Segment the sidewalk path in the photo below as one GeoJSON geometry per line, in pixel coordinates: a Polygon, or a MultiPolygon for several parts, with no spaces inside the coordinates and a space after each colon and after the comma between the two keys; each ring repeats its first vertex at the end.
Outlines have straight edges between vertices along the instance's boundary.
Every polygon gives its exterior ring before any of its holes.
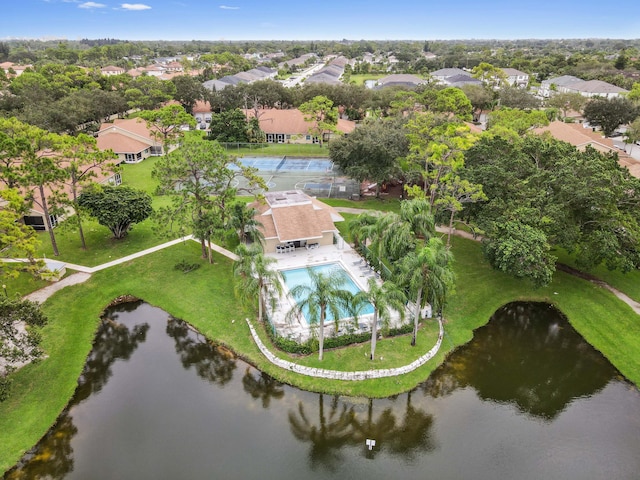
{"type": "MultiPolygon", "coordinates": [[[[67,268],[79,272],[68,276],[57,282],[51,284],[24,297],[26,299],[41,303],[43,302],[56,292],[67,286],[81,283],[89,279],[92,273],[112,267],[166,248],[190,240],[200,242],[191,235],[167,242],[133,254],[120,258],[104,264],[93,267],[89,267],[81,265],[63,262],[67,268]]],[[[218,245],[211,243],[211,249],[235,261],[238,261],[238,256],[232,252],[218,245]]],[[[3,259],[3,261],[17,262],[26,261],[25,259],[3,259]]]]}

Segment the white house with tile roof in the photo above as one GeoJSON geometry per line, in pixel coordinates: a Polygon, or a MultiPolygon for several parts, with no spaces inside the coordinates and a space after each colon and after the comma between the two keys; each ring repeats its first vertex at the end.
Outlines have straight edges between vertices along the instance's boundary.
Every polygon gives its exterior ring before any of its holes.
{"type": "Polygon", "coordinates": [[[118,156],[120,161],[127,163],[138,163],[151,156],[159,156],[164,153],[162,145],[150,132],[145,122],[140,119],[134,118],[132,119],[117,119],[112,123],[103,123],[97,135],[97,145],[102,150],[113,150],[118,156]]]}
{"type": "Polygon", "coordinates": [[[265,253],[273,253],[278,251],[280,246],[292,246],[289,248],[311,248],[318,246],[332,245],[334,241],[334,234],[339,234],[334,222],[345,220],[335,209],[306,194],[299,190],[291,190],[287,191],[266,192],[262,201],[253,202],[249,205],[257,210],[255,218],[261,225],[260,229],[264,237],[262,244],[265,253]]]}

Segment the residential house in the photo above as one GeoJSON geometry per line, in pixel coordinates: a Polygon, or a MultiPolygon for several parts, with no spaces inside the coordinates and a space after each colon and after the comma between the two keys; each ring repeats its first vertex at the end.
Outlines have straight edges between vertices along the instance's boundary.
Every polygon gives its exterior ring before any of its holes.
{"type": "MultiPolygon", "coordinates": [[[[47,231],[44,213],[38,205],[34,204],[29,209],[27,213],[23,216],[22,220],[25,225],[30,226],[37,231],[47,231]]],[[[102,172],[98,169],[94,169],[95,177],[91,179],[93,183],[118,186],[123,182],[119,171],[111,172],[102,172]]],[[[60,220],[64,219],[64,215],[59,216],[55,214],[49,214],[51,225],[55,228],[60,220]]],[[[24,196],[32,195],[40,201],[40,194],[34,189],[22,192],[24,196]]],[[[51,202],[52,192],[50,188],[45,188],[45,193],[48,203],[51,202]]],[[[65,185],[62,190],[70,197],[71,195],[71,186],[65,185]]],[[[113,165],[118,166],[121,162],[116,160],[113,165]]]]}
{"type": "Polygon", "coordinates": [[[616,98],[628,93],[628,90],[616,86],[600,80],[592,80],[588,81],[585,81],[573,83],[564,88],[568,91],[578,93],[585,97],[589,98],[593,97],[616,98]]]}
{"type": "Polygon", "coordinates": [[[626,90],[603,81],[597,80],[591,80],[587,81],[568,75],[559,77],[552,78],[542,82],[539,91],[540,96],[547,98],[554,94],[554,92],[561,93],[578,93],[586,97],[596,97],[615,98],[629,92],[626,90]]]}
{"type": "Polygon", "coordinates": [[[425,80],[415,75],[407,74],[393,74],[386,77],[377,80],[375,88],[377,89],[394,86],[402,86],[410,88],[413,88],[419,85],[426,83],[425,80]]]}
{"type": "Polygon", "coordinates": [[[124,74],[126,71],[124,68],[115,66],[109,66],[101,68],[101,74],[107,76],[111,76],[124,74]]]}
{"type": "Polygon", "coordinates": [[[535,133],[540,134],[547,133],[559,140],[569,143],[578,149],[583,150],[588,146],[604,153],[609,153],[614,152],[618,155],[618,159],[620,165],[627,168],[634,177],[640,178],[640,162],[632,157],[619,147],[609,138],[603,137],[599,132],[594,132],[590,129],[585,129],[580,123],[566,123],[559,121],[555,121],[546,126],[534,129],[535,133]]]}
{"type": "MultiPolygon", "coordinates": [[[[309,132],[315,127],[315,122],[310,122],[306,121],[304,115],[297,109],[288,109],[284,110],[276,109],[259,109],[257,114],[261,130],[265,133],[267,143],[290,143],[305,144],[320,143],[320,139],[309,132]]],[[[338,118],[337,129],[341,134],[336,134],[332,132],[324,132],[322,142],[328,142],[337,135],[351,133],[357,125],[352,121],[338,118]]],[[[256,114],[254,110],[243,110],[248,118],[254,117],[256,114]]]]}
{"type": "Polygon", "coordinates": [[[294,248],[312,248],[316,246],[333,245],[334,237],[338,232],[334,222],[344,221],[343,217],[333,208],[307,195],[300,190],[289,190],[291,191],[268,192],[264,193],[264,200],[255,202],[249,205],[257,210],[255,218],[261,225],[260,229],[265,240],[261,240],[265,254],[281,251],[279,247],[294,248]]]}
{"type": "Polygon", "coordinates": [[[151,156],[159,156],[163,154],[163,147],[160,141],[153,136],[144,121],[140,119],[135,118],[133,119],[117,119],[112,123],[103,123],[97,135],[97,145],[102,150],[112,149],[118,156],[119,160],[128,163],[138,163],[151,156]]]}
{"type": "Polygon", "coordinates": [[[243,72],[234,75],[226,76],[216,80],[210,80],[203,83],[204,87],[212,91],[219,91],[230,86],[234,86],[240,83],[252,83],[256,81],[270,79],[268,78],[273,78],[277,75],[277,71],[268,67],[261,66],[256,68],[243,72]]]}
{"type": "Polygon", "coordinates": [[[571,75],[563,75],[563,76],[551,78],[546,80],[542,81],[540,87],[538,91],[539,95],[545,98],[548,98],[554,94],[555,92],[560,93],[566,93],[566,87],[573,83],[580,82],[584,82],[581,79],[571,75]]]}
{"type": "Polygon", "coordinates": [[[430,75],[435,81],[439,83],[446,84],[446,79],[458,75],[463,75],[471,77],[470,73],[458,68],[443,68],[430,73],[430,75]]]}
{"type": "Polygon", "coordinates": [[[20,76],[27,68],[32,68],[32,65],[19,65],[12,62],[0,62],[0,68],[4,70],[5,74],[9,75],[12,74],[16,76],[20,76]]]}
{"type": "Polygon", "coordinates": [[[505,73],[507,82],[510,86],[520,88],[526,88],[529,83],[529,75],[526,73],[513,68],[502,68],[502,71],[505,73]]]}
{"type": "Polygon", "coordinates": [[[474,85],[483,86],[483,82],[479,80],[465,73],[466,74],[460,74],[451,76],[446,78],[443,83],[451,87],[459,88],[464,85],[474,85]]]}

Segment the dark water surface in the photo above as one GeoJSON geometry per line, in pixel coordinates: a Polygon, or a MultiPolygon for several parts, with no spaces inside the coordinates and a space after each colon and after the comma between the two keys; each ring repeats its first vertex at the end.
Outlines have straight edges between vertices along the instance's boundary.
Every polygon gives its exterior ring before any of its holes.
{"type": "Polygon", "coordinates": [[[160,310],[143,303],[125,305],[112,310],[101,329],[70,408],[61,415],[55,428],[4,478],[13,479],[298,479],[636,479],[640,477],[640,395],[601,355],[583,341],[557,311],[543,304],[511,304],[497,311],[487,326],[478,330],[473,341],[453,354],[431,377],[412,392],[383,400],[355,399],[314,394],[285,386],[236,358],[226,349],[208,344],[203,337],[160,310]],[[372,452],[364,444],[368,437],[377,440],[372,452]]]}

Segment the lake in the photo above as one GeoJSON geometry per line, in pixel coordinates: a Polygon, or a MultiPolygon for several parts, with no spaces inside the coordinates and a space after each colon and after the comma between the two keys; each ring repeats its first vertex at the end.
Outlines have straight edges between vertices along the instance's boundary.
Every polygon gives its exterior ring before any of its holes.
{"type": "Polygon", "coordinates": [[[143,302],[111,308],[102,324],[73,400],[50,432],[5,478],[102,479],[392,479],[500,479],[636,479],[640,470],[640,393],[575,332],[559,312],[544,303],[514,303],[499,309],[486,326],[476,331],[473,341],[453,353],[445,363],[413,391],[387,399],[344,398],[306,392],[278,382],[235,357],[231,351],[211,343],[181,321],[143,302]],[[377,441],[372,451],[365,445],[367,438],[377,441]]]}

